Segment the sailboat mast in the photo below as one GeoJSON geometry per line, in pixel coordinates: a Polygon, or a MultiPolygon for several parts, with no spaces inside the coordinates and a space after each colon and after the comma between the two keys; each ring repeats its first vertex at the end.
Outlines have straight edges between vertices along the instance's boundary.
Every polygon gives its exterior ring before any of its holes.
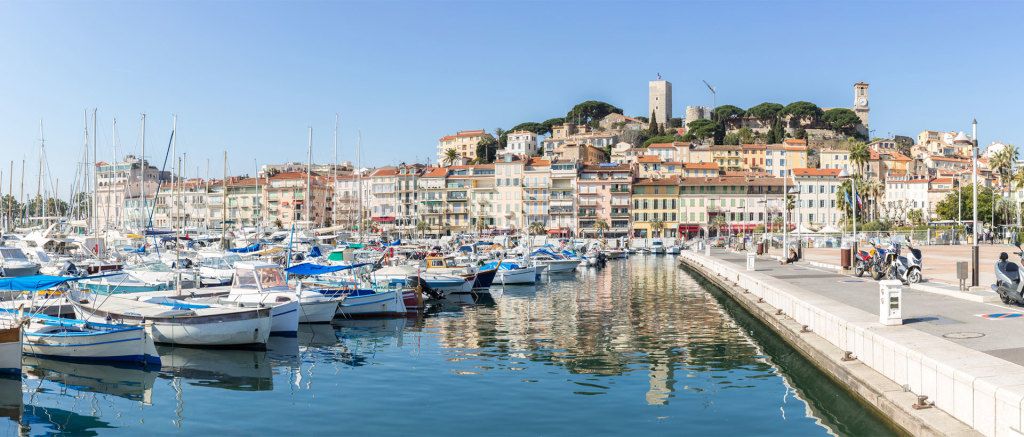
{"type": "Polygon", "coordinates": [[[223,168],[222,191],[222,233],[221,240],[222,248],[226,250],[229,248],[226,238],[227,222],[227,152],[225,149],[223,157],[223,168]]]}
{"type": "Polygon", "coordinates": [[[14,160],[10,160],[9,177],[8,204],[7,209],[8,213],[7,222],[7,226],[10,230],[14,230],[14,217],[15,219],[12,202],[14,198],[13,193],[13,172],[14,160]]]}
{"type": "Polygon", "coordinates": [[[147,163],[145,159],[146,118],[146,114],[142,112],[141,119],[142,126],[141,127],[141,155],[139,160],[141,172],[140,173],[140,199],[141,201],[139,205],[140,221],[140,228],[144,228],[145,224],[143,220],[145,215],[145,176],[147,168],[147,163]]]}
{"type": "Polygon", "coordinates": [[[312,151],[312,127],[309,125],[308,132],[307,168],[307,181],[304,205],[306,210],[306,219],[310,224],[310,228],[312,228],[313,224],[312,216],[311,181],[312,151]]]}
{"type": "Polygon", "coordinates": [[[43,208],[42,187],[43,157],[43,153],[45,149],[45,139],[43,131],[43,122],[41,119],[39,124],[40,134],[40,146],[37,179],[37,198],[39,199],[36,210],[37,210],[37,218],[38,218],[43,216],[43,208]]]}
{"type": "MultiPolygon", "coordinates": [[[[334,163],[332,167],[333,178],[332,179],[332,188],[338,184],[338,178],[337,169],[339,165],[338,154],[338,148],[339,144],[338,139],[338,133],[340,122],[340,116],[337,112],[333,138],[334,154],[334,163]]],[[[337,216],[337,192],[332,197],[332,212],[331,216],[332,226],[336,226],[337,216]]]]}
{"type": "Polygon", "coordinates": [[[93,116],[93,145],[92,176],[93,181],[92,196],[90,204],[91,208],[91,224],[94,233],[94,237],[99,238],[98,207],[98,165],[98,124],[97,117],[98,109],[94,107],[93,116]]]}
{"type": "Polygon", "coordinates": [[[365,229],[364,231],[363,214],[363,193],[361,172],[362,168],[361,163],[361,130],[357,130],[356,158],[357,166],[356,170],[357,174],[358,206],[358,214],[357,225],[359,232],[359,241],[361,244],[365,229]]]}

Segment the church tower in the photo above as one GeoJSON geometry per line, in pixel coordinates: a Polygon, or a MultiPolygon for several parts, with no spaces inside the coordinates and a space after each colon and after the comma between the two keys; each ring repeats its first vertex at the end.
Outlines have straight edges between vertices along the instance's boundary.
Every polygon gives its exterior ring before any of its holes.
{"type": "Polygon", "coordinates": [[[653,116],[656,123],[667,128],[669,127],[669,122],[672,117],[672,90],[671,83],[662,79],[659,73],[657,80],[649,81],[649,106],[648,113],[644,116],[653,116]]]}
{"type": "Polygon", "coordinates": [[[854,85],[854,102],[853,109],[860,119],[866,131],[869,123],[869,97],[868,93],[869,83],[859,82],[854,85]]]}

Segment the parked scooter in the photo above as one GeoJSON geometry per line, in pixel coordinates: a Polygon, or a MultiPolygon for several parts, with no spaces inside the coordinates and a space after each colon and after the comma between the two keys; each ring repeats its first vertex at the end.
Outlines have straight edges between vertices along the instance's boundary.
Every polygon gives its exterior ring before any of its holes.
{"type": "MultiPolygon", "coordinates": [[[[1022,288],[1024,288],[1024,283],[1021,282],[1018,264],[1008,261],[1008,253],[1002,252],[999,257],[999,261],[995,266],[996,284],[992,285],[992,289],[997,293],[1003,303],[1008,304],[1024,305],[1024,297],[1022,297],[1022,288]]],[[[1018,243],[1016,246],[1019,251],[1015,253],[1019,258],[1024,259],[1024,252],[1018,243]]]]}
{"type": "Polygon", "coordinates": [[[901,248],[901,244],[894,244],[892,250],[888,252],[887,268],[886,275],[888,279],[897,279],[906,284],[915,284],[921,282],[922,278],[921,267],[922,269],[922,255],[920,249],[914,248],[907,243],[910,252],[908,256],[900,256],[901,248]]]}

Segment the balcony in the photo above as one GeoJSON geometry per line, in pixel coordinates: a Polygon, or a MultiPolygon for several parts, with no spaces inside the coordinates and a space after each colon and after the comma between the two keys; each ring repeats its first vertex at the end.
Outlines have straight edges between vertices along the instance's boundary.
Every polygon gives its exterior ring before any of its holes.
{"type": "Polygon", "coordinates": [[[549,213],[553,215],[570,215],[574,212],[572,207],[557,207],[553,206],[549,208],[549,213]]]}

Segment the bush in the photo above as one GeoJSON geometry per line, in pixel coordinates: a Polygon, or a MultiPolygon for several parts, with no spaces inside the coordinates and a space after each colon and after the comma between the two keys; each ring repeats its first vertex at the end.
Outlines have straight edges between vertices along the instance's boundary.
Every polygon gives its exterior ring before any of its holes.
{"type": "Polygon", "coordinates": [[[874,220],[863,224],[864,225],[858,230],[866,232],[887,231],[891,228],[889,223],[884,221],[874,220]]]}

